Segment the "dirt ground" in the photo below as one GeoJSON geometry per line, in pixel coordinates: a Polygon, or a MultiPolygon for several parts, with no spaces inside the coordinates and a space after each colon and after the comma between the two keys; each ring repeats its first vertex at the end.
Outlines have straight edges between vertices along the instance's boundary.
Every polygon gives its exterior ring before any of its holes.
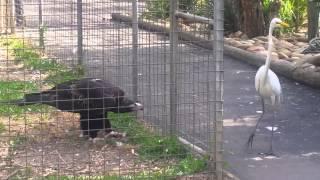
{"type": "MultiPolygon", "coordinates": [[[[79,138],[79,116],[74,114],[57,111],[51,111],[46,113],[31,113],[25,114],[21,117],[0,117],[0,122],[5,125],[5,131],[0,136],[0,177],[5,177],[3,179],[35,177],[51,175],[82,175],[131,174],[145,171],[156,170],[173,162],[172,160],[156,161],[142,161],[136,152],[136,147],[128,144],[126,138],[108,138],[94,143],[84,138],[79,138]]],[[[24,70],[21,64],[15,64],[12,57],[2,48],[0,51],[0,80],[41,80],[45,75],[32,71],[24,70]]]]}

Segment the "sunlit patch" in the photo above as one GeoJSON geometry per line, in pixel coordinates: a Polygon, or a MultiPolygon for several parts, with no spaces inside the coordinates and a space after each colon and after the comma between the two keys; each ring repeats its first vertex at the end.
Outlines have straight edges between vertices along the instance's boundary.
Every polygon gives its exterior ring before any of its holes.
{"type": "Polygon", "coordinates": [[[260,157],[255,157],[250,159],[257,161],[261,161],[264,160],[260,157]]]}
{"type": "Polygon", "coordinates": [[[268,126],[265,128],[270,131],[272,131],[273,128],[273,131],[277,131],[278,129],[278,127],[274,127],[268,126]]]}
{"type": "Polygon", "coordinates": [[[310,152],[308,153],[303,154],[301,155],[305,157],[316,156],[320,156],[320,152],[310,152]]]}
{"type": "Polygon", "coordinates": [[[103,81],[100,79],[91,79],[92,82],[103,81]]]}
{"type": "Polygon", "coordinates": [[[271,155],[270,156],[266,156],[265,159],[279,159],[281,158],[271,155]]]}
{"type": "Polygon", "coordinates": [[[231,126],[229,127],[234,126],[255,126],[257,117],[255,116],[247,116],[242,118],[236,119],[225,119],[223,120],[224,126],[231,126]]]}
{"type": "Polygon", "coordinates": [[[144,106],[140,103],[136,102],[135,105],[140,107],[144,106]]]}

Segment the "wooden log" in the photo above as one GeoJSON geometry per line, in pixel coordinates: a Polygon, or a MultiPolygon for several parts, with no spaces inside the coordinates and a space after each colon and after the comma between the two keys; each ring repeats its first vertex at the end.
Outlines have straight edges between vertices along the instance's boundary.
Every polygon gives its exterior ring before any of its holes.
{"type": "Polygon", "coordinates": [[[213,25],[213,20],[208,18],[196,15],[193,14],[180,12],[179,11],[175,13],[176,17],[183,19],[184,19],[189,23],[200,23],[213,25]]]}
{"type": "Polygon", "coordinates": [[[297,63],[298,66],[302,66],[303,64],[308,63],[316,66],[320,66],[320,55],[315,55],[317,56],[313,56],[305,58],[301,60],[297,63]]]}

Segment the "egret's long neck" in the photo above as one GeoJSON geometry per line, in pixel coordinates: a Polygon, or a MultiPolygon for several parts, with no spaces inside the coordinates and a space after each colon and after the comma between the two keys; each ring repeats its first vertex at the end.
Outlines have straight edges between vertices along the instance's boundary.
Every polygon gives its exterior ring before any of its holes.
{"type": "Polygon", "coordinates": [[[266,68],[265,75],[264,77],[266,78],[268,73],[268,69],[269,71],[271,61],[272,49],[273,44],[272,35],[274,27],[271,24],[269,28],[268,41],[268,47],[267,56],[265,64],[266,68]]]}

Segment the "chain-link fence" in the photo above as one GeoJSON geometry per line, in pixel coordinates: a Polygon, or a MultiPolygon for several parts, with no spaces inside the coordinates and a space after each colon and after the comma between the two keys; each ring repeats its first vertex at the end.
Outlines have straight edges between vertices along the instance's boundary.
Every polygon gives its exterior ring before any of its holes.
{"type": "Polygon", "coordinates": [[[1,46],[0,117],[0,175],[8,179],[23,178],[103,178],[107,179],[128,178],[147,178],[154,179],[184,177],[194,174],[194,178],[213,178],[222,179],[222,165],[223,59],[223,1],[199,0],[145,0],[141,1],[111,0],[15,0],[10,3],[1,4],[1,13],[10,7],[12,14],[1,15],[13,22],[1,27],[2,34],[0,41],[1,46]],[[79,133],[94,140],[89,142],[86,137],[78,137],[79,133]],[[110,119],[112,129],[107,125],[110,119]],[[101,129],[107,130],[102,134],[101,129]]]}

